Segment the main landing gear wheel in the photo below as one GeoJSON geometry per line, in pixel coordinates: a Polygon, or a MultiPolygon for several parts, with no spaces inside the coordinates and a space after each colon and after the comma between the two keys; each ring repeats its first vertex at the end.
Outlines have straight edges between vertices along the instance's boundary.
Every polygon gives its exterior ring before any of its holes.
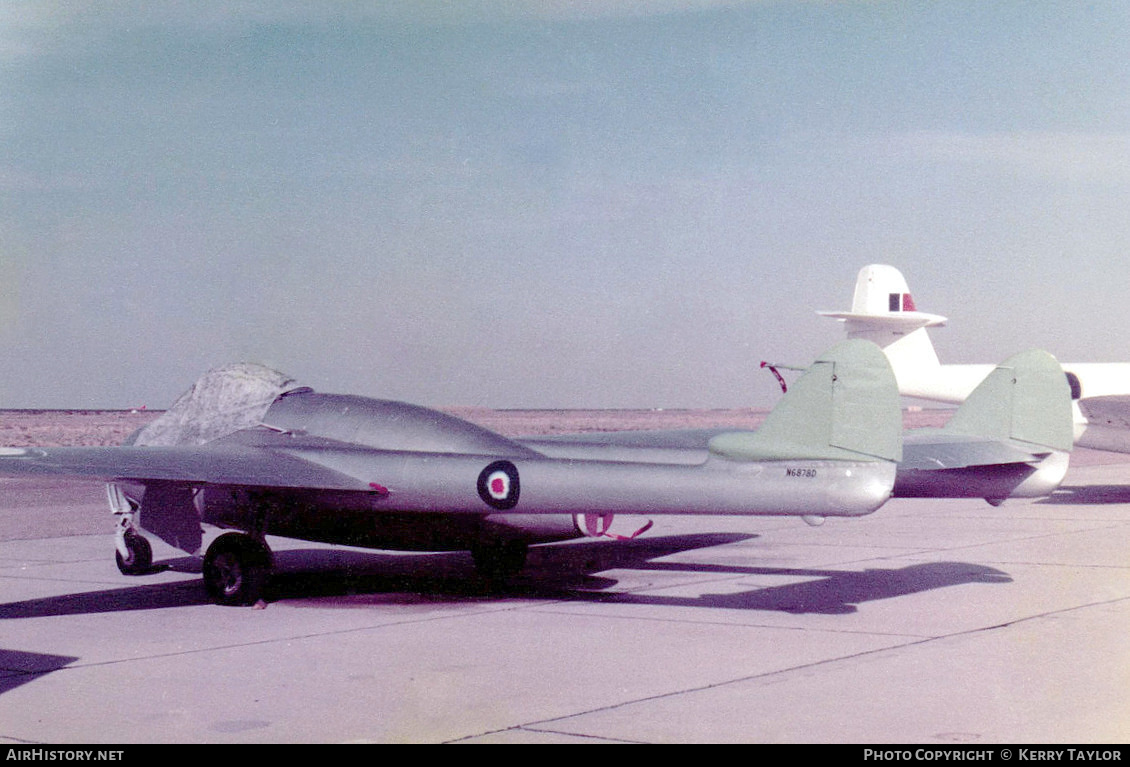
{"type": "Polygon", "coordinates": [[[253,604],[260,599],[270,574],[272,563],[271,550],[261,541],[243,533],[226,533],[215,540],[206,552],[202,570],[205,587],[210,597],[218,604],[232,606],[253,604]]]}
{"type": "Polygon", "coordinates": [[[478,544],[470,550],[476,569],[481,576],[493,585],[502,584],[521,571],[526,562],[528,547],[524,541],[499,541],[478,544]]]}
{"type": "Polygon", "coordinates": [[[125,557],[120,550],[115,550],[115,558],[117,566],[121,573],[125,575],[137,575],[149,572],[152,567],[152,547],[145,537],[135,532],[126,532],[123,541],[128,553],[125,557]]]}

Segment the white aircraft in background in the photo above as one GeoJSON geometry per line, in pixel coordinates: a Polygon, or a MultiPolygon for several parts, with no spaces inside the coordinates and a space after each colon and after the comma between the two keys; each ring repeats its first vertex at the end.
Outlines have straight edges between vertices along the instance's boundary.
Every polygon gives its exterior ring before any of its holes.
{"type": "MultiPolygon", "coordinates": [[[[945,324],[945,317],[918,311],[902,274],[894,266],[870,265],[860,269],[855,287],[851,312],[817,312],[844,322],[848,337],[870,340],[883,349],[893,368],[901,395],[949,403],[961,403],[996,366],[989,364],[941,364],[926,329],[945,324]]],[[[1130,454],[1130,363],[1062,363],[1073,398],[1075,443],[1080,446],[1130,454]]]]}

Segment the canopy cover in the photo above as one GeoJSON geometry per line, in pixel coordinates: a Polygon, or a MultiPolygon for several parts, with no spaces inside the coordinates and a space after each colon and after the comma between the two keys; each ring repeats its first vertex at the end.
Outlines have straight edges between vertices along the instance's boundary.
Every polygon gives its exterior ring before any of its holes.
{"type": "Polygon", "coordinates": [[[206,373],[161,416],[136,433],[127,443],[140,446],[176,446],[205,444],[239,430],[257,426],[272,403],[283,394],[305,388],[287,375],[261,365],[250,363],[237,363],[213,369],[206,373]]]}

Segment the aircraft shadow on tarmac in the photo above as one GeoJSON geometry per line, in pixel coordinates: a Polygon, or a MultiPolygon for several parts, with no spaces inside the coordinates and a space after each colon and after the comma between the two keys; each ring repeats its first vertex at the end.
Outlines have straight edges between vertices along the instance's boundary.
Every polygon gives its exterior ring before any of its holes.
{"type": "MultiPolygon", "coordinates": [[[[268,590],[268,601],[285,601],[289,606],[329,608],[493,600],[511,598],[725,608],[800,613],[846,614],[857,611],[856,604],[969,583],[1003,583],[1011,580],[1005,573],[983,566],[965,563],[923,563],[895,569],[827,570],[758,567],[700,562],[656,562],[668,555],[756,538],[747,534],[697,534],[643,538],[630,541],[601,540],[532,548],[526,570],[504,586],[491,585],[475,575],[468,553],[391,554],[347,549],[295,549],[276,552],[275,569],[268,590]],[[805,581],[732,593],[681,597],[609,591],[618,581],[598,574],[615,569],[801,578],[805,581]]],[[[195,580],[121,588],[0,604],[0,620],[137,610],[211,604],[201,582],[195,580]]],[[[199,560],[187,557],[166,561],[158,569],[199,573],[199,560]]]]}
{"type": "Polygon", "coordinates": [[[47,674],[65,667],[79,658],[4,649],[0,647],[0,695],[47,674]]]}
{"type": "Polygon", "coordinates": [[[670,597],[656,594],[616,593],[598,595],[601,602],[757,610],[802,614],[809,613],[835,615],[850,614],[858,610],[858,604],[966,584],[997,584],[1011,582],[1011,578],[1001,571],[981,565],[955,562],[936,562],[911,565],[895,569],[868,569],[860,571],[777,568],[717,568],[718,572],[743,573],[758,576],[776,576],[811,579],[800,582],[718,594],[705,594],[695,597],[670,597]]]}
{"type": "Polygon", "coordinates": [[[1103,505],[1109,504],[1130,503],[1130,484],[1111,484],[1107,485],[1061,486],[1054,494],[1035,502],[1040,504],[1103,505]]]}

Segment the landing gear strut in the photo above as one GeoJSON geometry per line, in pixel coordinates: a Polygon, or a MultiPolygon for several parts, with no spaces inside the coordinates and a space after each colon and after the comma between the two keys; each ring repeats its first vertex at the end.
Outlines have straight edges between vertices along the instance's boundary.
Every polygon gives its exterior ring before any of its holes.
{"type": "Polygon", "coordinates": [[[214,601],[222,605],[252,605],[261,598],[272,568],[272,553],[264,542],[247,534],[232,532],[219,536],[209,547],[204,558],[202,573],[207,592],[214,601]]]}

